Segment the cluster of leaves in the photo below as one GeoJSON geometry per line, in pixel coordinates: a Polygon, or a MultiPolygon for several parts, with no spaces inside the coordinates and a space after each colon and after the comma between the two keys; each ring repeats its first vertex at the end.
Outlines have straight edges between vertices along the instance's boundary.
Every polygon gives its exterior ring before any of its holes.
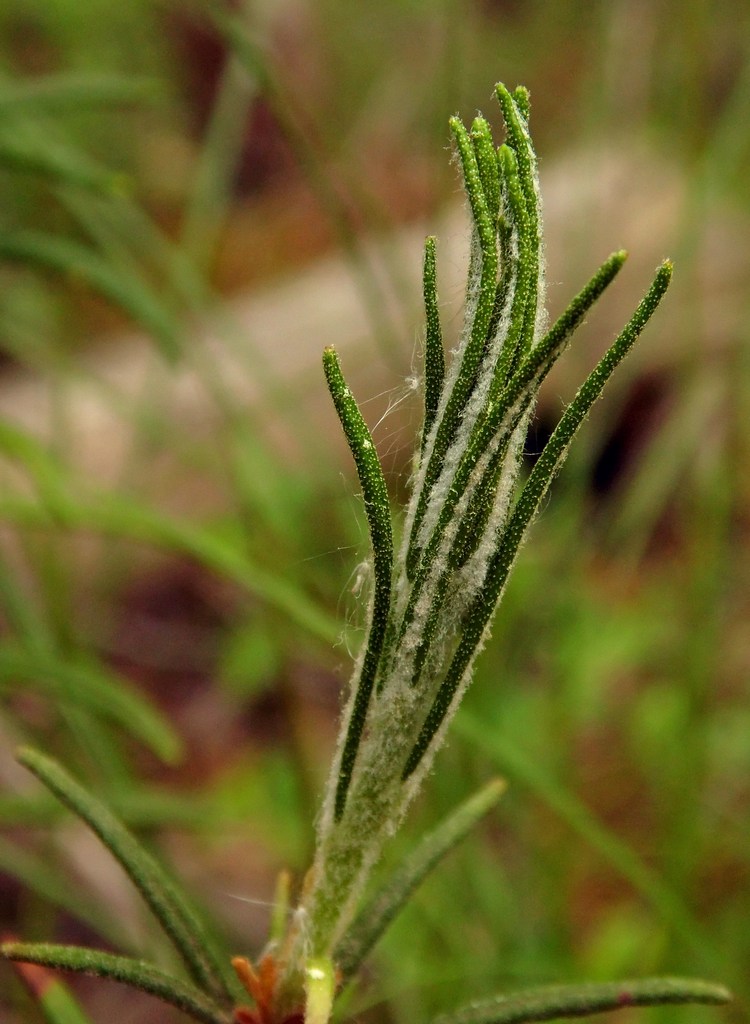
{"type": "MultiPolygon", "coordinates": [[[[373,441],[330,348],[324,354],[325,377],[358,467],[375,556],[368,636],[358,662],[324,805],[315,860],[289,933],[279,927],[257,968],[220,950],[185,896],[115,816],[56,763],[36,751],[22,750],[20,759],[52,793],[91,827],[132,878],[180,957],[191,980],[184,981],[142,961],[73,947],[6,942],[2,953],[11,960],[100,975],[142,989],[208,1024],[295,1021],[323,1024],[330,1018],[336,984],[350,981],[377,940],[423,878],[498,800],[503,784],[495,782],[459,808],[427,837],[380,891],[363,899],[371,869],[425,776],[465,687],[522,541],[580,425],[609,378],[648,322],[669,283],[672,268],[665,262],[632,318],[579,390],[523,486],[518,487],[523,447],[537,390],[585,314],[623,265],[625,253],[613,253],[549,330],[545,325],[543,251],[536,160],[528,129],[528,93],[496,87],[509,139],[496,152],[487,122],[478,116],[469,133],[457,118],[451,123],[472,217],[472,245],[464,329],[456,356],[446,372],[438,311],[434,239],[427,239],[424,268],[426,332],[425,423],[401,552],[395,558],[388,493],[373,441]],[[256,1008],[243,1007],[247,989],[256,1008]]],[[[667,978],[535,990],[476,1003],[440,1020],[444,1024],[498,1024],[580,1015],[631,1005],[694,1001],[723,1002],[729,994],[720,986],[699,981],[667,978]]]]}
{"type": "Polygon", "coordinates": [[[316,955],[329,956],[346,941],[347,931],[372,868],[426,774],[465,689],[523,539],[590,408],[657,308],[671,278],[671,265],[665,261],[631,319],[580,388],[558,424],[525,483],[519,488],[524,446],[537,391],[590,308],[621,268],[627,255],[621,251],[610,256],[550,328],[545,323],[543,242],[537,161],[529,132],[529,101],[526,90],[496,87],[508,141],[495,150],[488,121],[478,115],[469,132],[457,117],[450,120],[473,224],[463,330],[450,368],[445,368],[436,288],[435,239],[427,239],[424,263],[424,290],[426,318],[424,427],[401,550],[394,561],[391,519],[385,481],[372,438],[344,380],[332,348],[324,353],[324,365],[333,400],[355,459],[369,522],[374,558],[370,626],[356,669],[320,824],[317,852],[298,921],[283,955],[292,989],[300,974],[301,950],[311,948],[316,955]]]}
{"type": "MultiPolygon", "coordinates": [[[[263,999],[263,960],[257,974],[243,957],[230,961],[219,948],[183,892],[113,813],[54,761],[36,750],[22,749],[17,757],[61,802],[85,822],[114,855],[142,895],[182,961],[190,980],[185,981],[143,960],[67,945],[5,941],[1,953],[13,962],[93,975],[136,988],[172,1005],[202,1024],[267,1024],[278,1019],[272,1002],[263,999]],[[242,1007],[245,994],[240,981],[255,995],[255,1011],[242,1007]]],[[[428,836],[360,912],[337,959],[336,979],[327,961],[309,957],[304,972],[307,983],[305,1022],[323,1024],[329,1019],[335,980],[348,982],[400,908],[432,868],[494,807],[505,785],[494,781],[466,802],[428,836]]],[[[704,982],[665,978],[607,984],[544,988],[481,1002],[441,1020],[441,1024],[519,1024],[556,1017],[579,1016],[626,1006],[687,1002],[721,1003],[729,997],[724,987],[704,982]]],[[[41,1003],[51,1024],[85,1024],[87,1018],[65,987],[47,982],[39,986],[41,1003]]],[[[286,1020],[302,1020],[294,1012],[286,1020]]]]}

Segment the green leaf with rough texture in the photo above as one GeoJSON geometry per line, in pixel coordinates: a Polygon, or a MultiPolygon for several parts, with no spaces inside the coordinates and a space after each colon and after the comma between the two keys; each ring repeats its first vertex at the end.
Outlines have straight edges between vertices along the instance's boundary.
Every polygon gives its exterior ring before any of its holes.
{"type": "Polygon", "coordinates": [[[528,297],[520,350],[525,353],[533,344],[537,320],[537,305],[539,298],[539,287],[542,265],[540,207],[537,180],[537,161],[528,130],[529,106],[528,92],[511,94],[502,83],[497,83],[496,92],[502,110],[508,137],[508,143],[512,148],[517,161],[520,186],[524,197],[528,222],[524,234],[528,263],[528,297]]]}
{"type": "Polygon", "coordinates": [[[592,983],[579,985],[542,987],[486,1000],[479,1000],[455,1012],[441,1015],[433,1020],[432,1024],[524,1024],[530,1022],[579,1017],[636,1006],[649,1006],[692,1003],[719,1004],[728,1002],[731,998],[730,992],[722,986],[699,980],[665,977],[630,980],[613,983],[592,983]]]}
{"type": "Polygon", "coordinates": [[[460,120],[454,117],[450,122],[463,172],[465,189],[469,200],[478,241],[479,263],[480,268],[475,301],[467,331],[466,345],[431,447],[419,503],[412,528],[407,562],[408,572],[413,573],[417,566],[419,554],[418,534],[429,493],[442,468],[444,459],[460,422],[463,409],[474,385],[493,312],[497,286],[498,260],[497,238],[483,190],[480,172],[471,138],[460,120]]]}
{"type": "Polygon", "coordinates": [[[472,125],[470,136],[473,144],[488,211],[493,223],[497,221],[500,210],[500,177],[496,153],[490,127],[485,118],[479,115],[475,119],[472,125]]]}
{"type": "Polygon", "coordinates": [[[331,346],[325,350],[323,357],[326,380],[356,466],[370,532],[374,567],[374,585],[369,630],[340,762],[335,804],[337,818],[343,811],[348,788],[384,643],[390,607],[393,546],[389,499],[381,465],[371,435],[356,403],[343,377],[335,350],[331,346]]]}
{"type": "Polygon", "coordinates": [[[488,567],[486,584],[467,613],[460,642],[403,770],[403,779],[408,778],[418,765],[445,717],[497,603],[524,536],[548,489],[555,473],[563,462],[570,444],[594,402],[599,396],[612,373],[632,347],[658,306],[670,282],[672,271],[671,265],[667,260],[659,269],[652,285],[627,325],[584,382],[547,443],[517,501],[497,551],[488,567]]]}
{"type": "Polygon", "coordinates": [[[14,966],[16,972],[34,1000],[38,1005],[47,1024],[92,1024],[91,1019],[86,1015],[66,984],[49,969],[38,964],[15,961],[14,966]]]}
{"type": "Polygon", "coordinates": [[[423,293],[426,325],[424,357],[425,376],[424,393],[424,419],[422,433],[422,453],[436,416],[445,379],[445,363],[437,289],[436,252],[436,239],[431,236],[425,240],[423,271],[423,293]]]}
{"type": "Polygon", "coordinates": [[[0,951],[6,959],[101,977],[138,989],[174,1006],[203,1024],[230,1024],[230,1014],[198,989],[175,978],[146,962],[89,949],[71,946],[38,943],[5,942],[0,947],[0,951]]]}
{"type": "Polygon", "coordinates": [[[229,966],[214,950],[205,929],[185,897],[154,859],[110,810],[72,778],[59,764],[35,750],[23,747],[18,753],[18,760],[37,776],[61,801],[90,827],[121,865],[140,892],[183,960],[188,970],[196,982],[218,998],[230,1000],[236,988],[229,966]]]}

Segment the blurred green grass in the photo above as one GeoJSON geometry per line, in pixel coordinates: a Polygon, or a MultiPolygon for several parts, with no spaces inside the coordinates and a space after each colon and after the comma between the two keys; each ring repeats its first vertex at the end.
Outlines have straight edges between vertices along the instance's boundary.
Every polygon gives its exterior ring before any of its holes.
{"type": "MultiPolygon", "coordinates": [[[[295,419],[286,384],[263,375],[262,356],[249,356],[245,373],[263,380],[265,403],[250,415],[220,372],[186,342],[196,317],[222,318],[221,293],[231,285],[289,272],[333,245],[342,247],[371,326],[373,362],[385,361],[398,384],[409,367],[415,323],[396,255],[374,267],[364,239],[413,218],[428,220],[455,192],[454,170],[445,158],[447,116],[487,107],[495,79],[528,84],[543,166],[583,146],[638,153],[642,143],[668,161],[686,191],[672,252],[683,286],[666,357],[656,323],[642,343],[637,370],[595,414],[516,571],[454,737],[392,857],[493,772],[507,773],[511,787],[497,816],[430,879],[388,937],[359,1002],[380,1004],[366,1019],[410,1021],[508,985],[659,972],[702,973],[729,984],[741,996],[726,1018],[747,1018],[750,917],[748,650],[748,320],[706,321],[706,299],[748,310],[732,274],[734,250],[707,251],[703,229],[719,208],[747,218],[750,17],[734,4],[639,4],[391,1],[365,9],[338,1],[238,10],[231,22],[232,51],[201,5],[5,1],[0,14],[0,339],[10,369],[26,366],[46,383],[57,429],[46,446],[9,427],[2,432],[0,710],[5,739],[40,742],[87,775],[133,824],[167,848],[242,952],[258,950],[269,912],[226,897],[246,884],[248,898],[270,899],[274,868],[305,870],[318,791],[335,724],[336,688],[347,675],[345,646],[332,647],[341,620],[358,616],[347,578],[363,551],[349,484],[342,485],[332,440],[295,419]],[[82,352],[110,330],[134,322],[150,334],[163,361],[160,375],[135,402],[116,394],[131,451],[113,488],[78,478],[67,398],[82,352]],[[212,495],[211,513],[191,521],[145,491],[149,461],[163,447],[212,495]],[[160,410],[161,387],[185,364],[199,373],[214,413],[209,430],[194,434],[160,410]],[[652,373],[669,396],[621,466],[612,447],[618,430],[637,432],[627,398],[652,373]],[[299,452],[290,462],[275,450],[265,425],[288,414],[299,452]],[[497,744],[477,744],[472,721],[497,722],[497,744]],[[187,766],[162,767],[183,741],[187,766]],[[277,227],[288,207],[303,223],[277,227]],[[144,543],[162,551],[157,561],[139,553],[144,543]],[[80,532],[107,541],[72,542],[80,532]]],[[[2,772],[12,782],[0,808],[8,839],[0,847],[11,927],[39,939],[71,927],[71,860],[61,817],[44,801],[19,804],[16,776],[2,772]]],[[[148,929],[132,906],[128,935],[118,935],[101,904],[86,898],[77,913],[99,937],[133,945],[148,929]]],[[[6,1013],[36,1020],[20,992],[8,987],[6,1013]]],[[[572,264],[593,262],[584,223],[572,264]]],[[[684,1020],[687,1010],[649,1010],[659,1020],[684,1020]]],[[[394,492],[409,471],[405,455],[395,461],[394,492]]],[[[717,1011],[692,1008],[690,1020],[716,1019],[717,1011]]]]}

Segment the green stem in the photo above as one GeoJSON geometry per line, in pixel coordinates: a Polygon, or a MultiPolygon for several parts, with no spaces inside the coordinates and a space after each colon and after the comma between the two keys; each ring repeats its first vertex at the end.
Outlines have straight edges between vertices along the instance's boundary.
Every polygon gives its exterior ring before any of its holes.
{"type": "Polygon", "coordinates": [[[361,910],[337,947],[334,956],[334,962],[345,980],[353,975],[392,921],[424,879],[496,804],[506,789],[505,781],[497,778],[474,794],[446,817],[433,831],[423,838],[418,847],[414,850],[361,910]]]}

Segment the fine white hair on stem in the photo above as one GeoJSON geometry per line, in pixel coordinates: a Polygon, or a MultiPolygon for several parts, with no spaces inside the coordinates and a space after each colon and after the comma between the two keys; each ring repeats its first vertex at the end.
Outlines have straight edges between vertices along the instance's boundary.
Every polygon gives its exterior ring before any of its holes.
{"type": "MultiPolygon", "coordinates": [[[[294,987],[304,955],[332,956],[353,919],[373,867],[429,771],[488,636],[493,615],[521,545],[577,430],[606,382],[654,312],[669,281],[670,265],[661,267],[649,293],[568,407],[526,482],[520,487],[522,456],[538,388],[588,310],[619,271],[626,253],[612,253],[549,331],[546,318],[541,208],[537,163],[528,128],[528,94],[498,85],[497,93],[506,126],[507,142],[496,151],[487,122],[478,116],[469,133],[457,118],[450,119],[471,220],[470,254],[463,322],[459,341],[446,368],[444,364],[435,271],[435,238],[427,238],[423,278],[426,317],[424,430],[398,552],[395,556],[385,482],[370,433],[342,377],[332,349],[323,357],[330,390],[357,467],[374,552],[368,596],[368,631],[356,660],[318,828],[316,855],[303,892],[304,927],[293,923],[286,945],[282,985],[294,987]]],[[[384,416],[419,385],[416,373],[384,416]]],[[[356,589],[365,581],[358,571],[356,589]]]]}

